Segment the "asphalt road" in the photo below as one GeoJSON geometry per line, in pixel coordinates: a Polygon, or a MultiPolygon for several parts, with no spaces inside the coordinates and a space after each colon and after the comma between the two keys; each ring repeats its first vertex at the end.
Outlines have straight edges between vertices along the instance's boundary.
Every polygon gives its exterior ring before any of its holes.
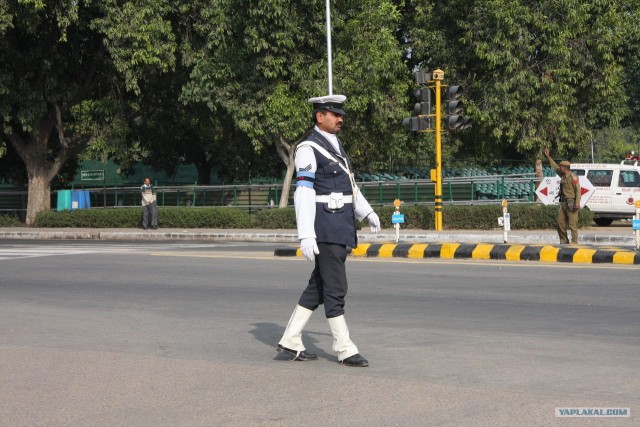
{"type": "Polygon", "coordinates": [[[321,308],[314,314],[303,337],[309,351],[319,354],[319,361],[288,362],[274,350],[313,266],[300,258],[273,257],[274,244],[47,242],[1,242],[0,254],[0,426],[115,425],[239,425],[287,426],[292,425],[379,426],[434,425],[460,426],[535,425],[638,425],[640,390],[640,283],[638,266],[553,264],[461,260],[349,259],[350,288],[346,310],[352,338],[372,366],[354,369],[339,365],[331,351],[331,336],[321,308]],[[555,418],[556,407],[630,407],[631,418],[555,418]]]}

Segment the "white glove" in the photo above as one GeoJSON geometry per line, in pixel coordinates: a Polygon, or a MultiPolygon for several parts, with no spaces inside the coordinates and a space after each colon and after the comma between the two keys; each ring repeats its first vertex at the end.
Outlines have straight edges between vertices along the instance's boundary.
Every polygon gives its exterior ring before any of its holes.
{"type": "Polygon", "coordinates": [[[372,212],[367,216],[370,227],[372,233],[377,233],[381,231],[381,226],[380,221],[378,215],[374,212],[372,212]]]}
{"type": "Polygon", "coordinates": [[[304,256],[307,260],[311,262],[315,261],[315,255],[319,254],[319,250],[315,238],[303,238],[301,241],[301,250],[304,256]]]}

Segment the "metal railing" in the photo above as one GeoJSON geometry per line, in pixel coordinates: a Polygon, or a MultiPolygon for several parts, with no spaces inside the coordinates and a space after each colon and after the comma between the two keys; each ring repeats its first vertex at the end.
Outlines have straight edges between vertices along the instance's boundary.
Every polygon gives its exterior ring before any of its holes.
{"type": "MultiPolygon", "coordinates": [[[[257,210],[278,205],[283,188],[281,184],[238,184],[209,186],[195,185],[165,185],[155,186],[158,206],[218,207],[223,206],[257,210]]],[[[445,178],[443,182],[443,203],[455,204],[498,203],[503,199],[519,202],[534,202],[537,179],[533,174],[520,174],[518,175],[501,175],[445,178]]],[[[405,179],[390,181],[373,181],[357,182],[370,204],[378,206],[392,205],[396,198],[410,205],[433,204],[435,185],[429,180],[419,179],[415,180],[405,179]]],[[[92,208],[140,206],[140,186],[104,186],[98,187],[82,188],[90,194],[90,204],[92,208]]],[[[27,190],[14,188],[6,189],[0,188],[0,212],[21,212],[26,210],[27,198],[27,190]]],[[[293,193],[296,189],[293,181],[289,194],[289,205],[293,205],[293,193]]],[[[52,190],[52,208],[56,207],[58,190],[52,190]]]]}
{"type": "MultiPolygon", "coordinates": [[[[491,203],[498,202],[505,198],[511,201],[531,202],[535,201],[535,190],[538,179],[532,174],[520,174],[516,175],[493,175],[469,177],[455,177],[443,179],[443,202],[453,204],[491,203]]],[[[384,205],[392,205],[394,200],[398,198],[406,204],[433,204],[435,187],[434,183],[429,180],[397,180],[391,181],[363,182],[359,183],[362,192],[371,204],[384,205]]]]}

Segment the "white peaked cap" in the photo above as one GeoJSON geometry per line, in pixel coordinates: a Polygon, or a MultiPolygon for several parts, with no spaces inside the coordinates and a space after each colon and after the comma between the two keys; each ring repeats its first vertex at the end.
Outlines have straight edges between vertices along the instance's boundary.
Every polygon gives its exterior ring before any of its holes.
{"type": "Polygon", "coordinates": [[[316,97],[308,99],[308,103],[313,105],[314,110],[324,110],[333,112],[341,115],[345,115],[342,104],[347,100],[346,96],[342,95],[328,95],[320,97],[316,97]]]}

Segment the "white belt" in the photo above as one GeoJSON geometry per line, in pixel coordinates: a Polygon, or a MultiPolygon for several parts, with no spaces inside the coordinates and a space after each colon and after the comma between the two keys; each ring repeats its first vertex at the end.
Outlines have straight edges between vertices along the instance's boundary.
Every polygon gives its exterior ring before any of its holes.
{"type": "MultiPolygon", "coordinates": [[[[318,203],[327,203],[327,205],[330,201],[330,196],[328,195],[316,195],[314,200],[318,203]]],[[[353,196],[351,195],[343,195],[342,198],[343,203],[353,203],[353,196]]]]}

